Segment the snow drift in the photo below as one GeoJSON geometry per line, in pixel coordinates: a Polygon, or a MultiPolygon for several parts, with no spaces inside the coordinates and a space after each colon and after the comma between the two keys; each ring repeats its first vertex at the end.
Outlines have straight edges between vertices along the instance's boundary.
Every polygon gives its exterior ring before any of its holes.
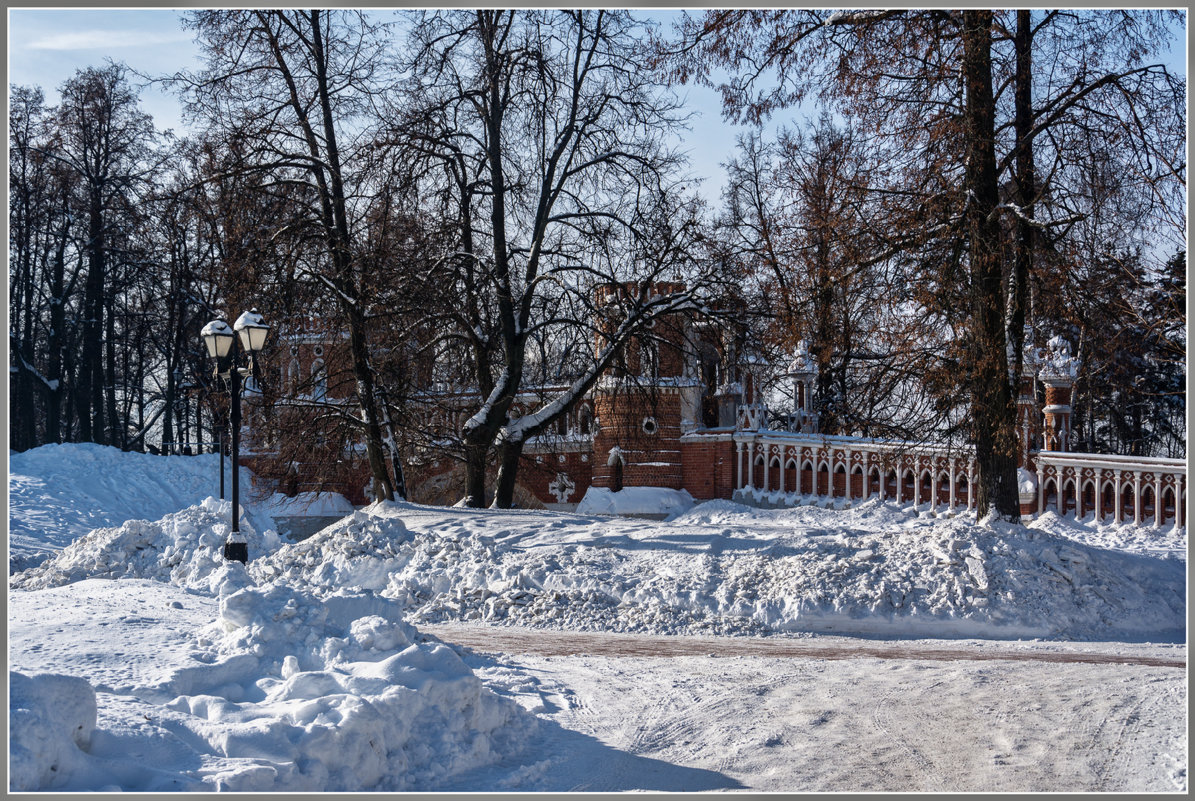
{"type": "Polygon", "coordinates": [[[1039,528],[977,523],[964,517],[938,518],[874,501],[849,509],[759,510],[724,501],[703,503],[667,522],[468,510],[427,511],[405,504],[380,504],[338,522],[303,543],[285,546],[250,566],[260,581],[284,580],[320,588],[359,587],[402,601],[414,622],[460,620],[558,628],[683,634],[824,631],[873,635],[947,637],[1183,640],[1185,629],[1185,559],[1107,550],[1039,528]]]}
{"type": "MultiPolygon", "coordinates": [[[[9,452],[9,528],[10,572],[31,567],[95,528],[118,526],[132,519],[155,520],[218,494],[220,459],[215,453],[198,456],[165,456],[121,451],[117,448],[87,443],[46,445],[20,453],[9,452]]],[[[241,467],[241,487],[250,488],[252,471],[241,467]]],[[[230,461],[225,459],[225,471],[230,473],[230,461]]]]}
{"type": "MultiPolygon", "coordinates": [[[[291,791],[432,789],[444,778],[516,754],[538,723],[515,703],[492,694],[448,646],[422,640],[394,603],[373,593],[340,591],[320,596],[279,583],[258,588],[240,563],[225,563],[208,575],[219,612],[215,620],[193,631],[186,654],[155,654],[156,641],[136,634],[144,615],[105,621],[117,657],[158,666],[116,686],[109,675],[95,685],[80,677],[11,675],[12,790],[63,789],[291,791]],[[145,764],[141,747],[168,753],[171,758],[145,764]]],[[[36,617],[41,593],[59,593],[72,602],[55,606],[60,619],[86,615],[90,597],[117,595],[128,609],[150,584],[169,609],[196,605],[196,593],[144,579],[88,580],[48,590],[12,594],[14,647],[28,646],[42,629],[19,624],[36,617]]]]}

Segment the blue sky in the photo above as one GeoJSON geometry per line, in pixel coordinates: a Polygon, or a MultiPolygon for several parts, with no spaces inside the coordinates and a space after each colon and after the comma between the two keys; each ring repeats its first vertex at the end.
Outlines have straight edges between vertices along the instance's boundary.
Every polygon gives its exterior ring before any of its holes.
{"type": "MultiPolygon", "coordinates": [[[[107,59],[124,62],[133,70],[150,75],[170,74],[181,69],[198,67],[197,49],[189,33],[179,25],[180,9],[10,9],[8,23],[9,84],[42,86],[49,104],[57,103],[57,88],[79,68],[103,64],[107,59]]],[[[734,150],[736,135],[746,128],[727,124],[721,118],[717,92],[702,87],[688,86],[679,90],[694,114],[689,131],[677,131],[683,149],[689,152],[692,174],[704,179],[703,192],[712,203],[717,200],[725,173],[720,166],[734,150]]],[[[158,129],[171,128],[182,133],[181,113],[176,98],[151,86],[142,93],[142,108],[153,116],[158,129]]],[[[1168,64],[1180,73],[1186,74],[1185,37],[1178,36],[1168,64]]],[[[651,15],[665,22],[680,12],[655,10],[651,15]]]]}
{"type": "MultiPolygon", "coordinates": [[[[184,9],[9,9],[9,84],[42,86],[49,104],[58,102],[57,88],[79,68],[106,63],[108,59],[125,63],[134,70],[150,75],[161,75],[199,66],[198,51],[189,32],[182,29],[178,18],[184,9]]],[[[691,131],[677,131],[685,149],[690,153],[692,174],[706,179],[702,187],[708,199],[715,201],[720,191],[723,171],[720,166],[734,149],[736,133],[745,129],[722,122],[717,93],[701,87],[680,87],[680,92],[696,115],[690,124],[691,131]]],[[[143,109],[152,116],[158,129],[172,128],[182,134],[183,124],[177,99],[151,86],[140,95],[143,109]]],[[[673,15],[669,11],[655,14],[662,19],[673,15]]]]}

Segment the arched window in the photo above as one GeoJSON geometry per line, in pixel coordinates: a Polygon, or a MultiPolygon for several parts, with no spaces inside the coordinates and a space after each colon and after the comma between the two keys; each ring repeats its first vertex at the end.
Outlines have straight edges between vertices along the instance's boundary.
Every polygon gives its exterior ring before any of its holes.
{"type": "Polygon", "coordinates": [[[322,400],[326,397],[327,385],[327,379],[325,365],[323,359],[318,359],[313,362],[311,370],[312,376],[312,397],[318,400],[322,400]]]}

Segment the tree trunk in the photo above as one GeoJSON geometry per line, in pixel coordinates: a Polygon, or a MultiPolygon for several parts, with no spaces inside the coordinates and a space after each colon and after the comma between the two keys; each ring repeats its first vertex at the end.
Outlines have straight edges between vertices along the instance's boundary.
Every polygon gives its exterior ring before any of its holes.
{"type": "MultiPolygon", "coordinates": [[[[1017,26],[1014,38],[1016,57],[1016,70],[1014,92],[1014,123],[1017,153],[1016,164],[1017,203],[1022,207],[1024,217],[1032,218],[1036,192],[1033,150],[1030,137],[1033,121],[1032,96],[1032,46],[1031,11],[1022,9],[1017,11],[1017,26]]],[[[1014,375],[1020,375],[1023,362],[1024,329],[1029,311],[1028,282],[1033,263],[1034,229],[1022,216],[1017,217],[1009,329],[1014,353],[1014,375]]]]}
{"type": "Polygon", "coordinates": [[[346,303],[346,314],[349,321],[350,348],[357,388],[358,400],[364,421],[366,452],[371,471],[374,500],[394,501],[394,486],[385,463],[372,369],[369,363],[364,324],[360,310],[346,303]]]}
{"type": "Polygon", "coordinates": [[[486,504],[486,470],[489,447],[488,443],[466,443],[465,448],[466,473],[465,500],[466,505],[473,508],[484,508],[486,504]]]}
{"type": "Polygon", "coordinates": [[[85,289],[82,359],[80,364],[79,413],[80,439],[104,444],[103,354],[102,349],[105,273],[105,260],[103,210],[98,194],[93,193],[89,210],[88,247],[89,263],[85,289]]]}
{"type": "Polygon", "coordinates": [[[1009,379],[1006,349],[1005,306],[1001,277],[1000,231],[994,213],[999,198],[995,154],[995,105],[992,92],[991,51],[992,11],[967,9],[963,14],[966,151],[965,181],[971,274],[970,381],[973,432],[977,467],[977,514],[981,518],[992,512],[1011,522],[1020,522],[1016,475],[1017,463],[1014,402],[1009,379]]]}
{"type": "Polygon", "coordinates": [[[62,354],[64,338],[65,314],[65,249],[67,242],[67,233],[64,229],[58,244],[53,262],[50,279],[50,329],[47,343],[48,377],[53,385],[48,394],[46,413],[46,441],[52,443],[63,442],[60,427],[62,408],[64,376],[62,354]]]}
{"type": "Polygon", "coordinates": [[[495,506],[505,509],[512,508],[514,500],[514,491],[517,481],[518,468],[523,449],[524,443],[521,439],[517,441],[504,440],[498,445],[499,457],[499,465],[495,493],[495,506]]]}

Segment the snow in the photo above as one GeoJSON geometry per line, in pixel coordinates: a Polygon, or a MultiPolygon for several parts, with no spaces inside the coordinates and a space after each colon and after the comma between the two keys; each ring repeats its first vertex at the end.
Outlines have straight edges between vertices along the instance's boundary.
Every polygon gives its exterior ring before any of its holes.
{"type": "Polygon", "coordinates": [[[687,491],[656,487],[625,487],[616,493],[607,488],[590,487],[576,509],[577,514],[602,515],[668,515],[684,511],[693,506],[694,500],[687,491]]]}
{"type": "Polygon", "coordinates": [[[225,320],[214,320],[204,325],[200,333],[203,338],[211,335],[230,336],[234,333],[225,320]]]}
{"type": "MultiPolygon", "coordinates": [[[[266,513],[247,511],[241,526],[251,551],[248,566],[220,558],[230,505],[210,497],[182,501],[153,520],[132,513],[120,493],[96,487],[119,474],[133,486],[150,486],[142,465],[171,465],[178,457],[146,457],[59,446],[17,456],[55,463],[53,480],[12,507],[31,548],[67,541],[88,519],[51,506],[87,502],[98,524],[37,566],[9,577],[11,788],[72,791],[715,790],[1186,790],[1185,617],[1186,530],[1141,528],[1045,515],[1026,527],[939,514],[909,505],[806,498],[800,507],[764,510],[724,501],[695,504],[672,491],[646,490],[639,501],[667,520],[537,511],[423,507],[401,502],[373,504],[295,544],[278,537],[266,513]],[[1091,654],[1089,663],[1043,661],[1091,654]],[[773,648],[809,646],[782,658],[773,648]]],[[[45,465],[14,476],[48,475],[45,465]]]]}
{"type": "Polygon", "coordinates": [[[247,327],[268,328],[264,321],[264,317],[255,310],[244,312],[238,317],[233,326],[234,330],[238,332],[247,327]]]}
{"type": "Polygon", "coordinates": [[[338,493],[323,493],[301,492],[292,497],[277,493],[259,504],[259,507],[273,517],[298,516],[307,516],[318,517],[351,514],[355,508],[346,497],[338,493]]]}
{"type": "Polygon", "coordinates": [[[1037,478],[1034,473],[1022,467],[1017,470],[1018,482],[1018,494],[1024,503],[1031,499],[1036,501],[1038,486],[1037,478]]]}
{"type": "MultiPolygon", "coordinates": [[[[31,567],[95,528],[120,525],[131,519],[154,520],[218,494],[220,458],[216,453],[197,456],[164,456],[121,451],[111,447],[87,443],[48,445],[18,453],[9,451],[9,571],[31,567]]],[[[251,486],[252,472],[242,467],[240,483],[243,489],[251,486]]],[[[231,462],[225,460],[226,479],[231,483],[231,462]]],[[[242,502],[253,506],[253,497],[242,497],[242,502]]]]}

